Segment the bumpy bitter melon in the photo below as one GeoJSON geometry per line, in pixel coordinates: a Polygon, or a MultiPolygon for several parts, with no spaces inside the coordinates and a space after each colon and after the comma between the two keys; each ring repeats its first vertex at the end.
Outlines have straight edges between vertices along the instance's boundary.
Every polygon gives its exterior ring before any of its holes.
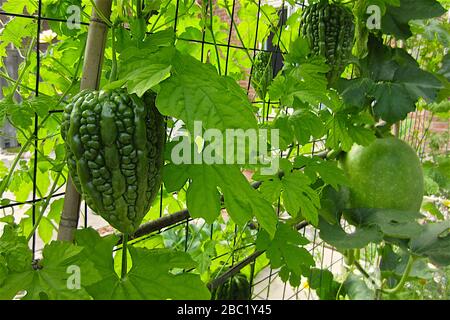
{"type": "Polygon", "coordinates": [[[148,93],[141,99],[120,89],[108,91],[97,91],[85,90],[76,95],[66,107],[64,111],[61,133],[66,145],[69,172],[76,188],[93,211],[99,214],[115,228],[124,233],[131,233],[135,231],[148,211],[159,189],[161,182],[161,170],[163,163],[163,153],[165,134],[163,118],[156,108],[154,96],[148,93]]]}
{"type": "Polygon", "coordinates": [[[311,50],[314,55],[321,55],[325,57],[331,69],[328,75],[329,80],[333,81],[342,74],[345,68],[351,55],[355,29],[352,11],[341,5],[330,3],[326,0],[321,1],[310,5],[305,8],[302,14],[301,21],[301,35],[308,40],[311,50]]]}
{"type": "Polygon", "coordinates": [[[260,51],[255,57],[253,65],[251,81],[253,87],[260,98],[264,100],[268,91],[268,89],[273,79],[272,53],[265,51],[260,51]]]}
{"type": "Polygon", "coordinates": [[[240,272],[229,279],[224,283],[214,290],[211,295],[213,300],[251,300],[251,286],[245,275],[240,272]]]}

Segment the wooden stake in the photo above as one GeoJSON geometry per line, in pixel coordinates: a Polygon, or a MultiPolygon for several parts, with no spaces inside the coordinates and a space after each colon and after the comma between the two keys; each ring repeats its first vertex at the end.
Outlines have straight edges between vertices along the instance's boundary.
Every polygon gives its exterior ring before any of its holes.
{"type": "MultiPolygon", "coordinates": [[[[85,57],[81,82],[80,89],[98,89],[100,81],[104,53],[107,37],[108,27],[100,18],[95,9],[93,9],[90,22],[85,53],[85,57]]],[[[74,238],[74,233],[78,225],[81,198],[74,186],[71,178],[69,177],[66,187],[65,199],[64,206],[59,226],[59,230],[57,239],[61,241],[67,241],[72,242],[74,238]]],[[[98,10],[102,12],[104,17],[109,19],[111,12],[112,0],[95,0],[98,10]]]]}

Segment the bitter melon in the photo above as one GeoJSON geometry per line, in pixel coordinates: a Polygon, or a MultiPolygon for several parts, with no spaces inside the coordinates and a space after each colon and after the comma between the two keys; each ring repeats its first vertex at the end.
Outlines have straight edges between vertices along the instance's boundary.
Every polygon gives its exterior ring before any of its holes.
{"type": "Polygon", "coordinates": [[[255,57],[253,65],[251,81],[252,85],[260,99],[265,99],[269,87],[273,79],[272,54],[271,52],[264,51],[260,51],[255,57]]]}
{"type": "Polygon", "coordinates": [[[328,80],[333,81],[342,74],[351,56],[355,29],[352,12],[344,6],[332,3],[331,4],[326,0],[321,1],[310,5],[305,8],[302,14],[301,21],[301,35],[308,40],[313,55],[320,55],[325,57],[330,68],[328,75],[328,80]]]}
{"type": "Polygon", "coordinates": [[[65,143],[69,172],[76,188],[91,209],[105,219],[115,228],[124,233],[131,233],[135,231],[148,211],[159,189],[161,182],[161,170],[163,163],[163,152],[165,133],[163,118],[156,108],[154,96],[148,93],[142,99],[123,90],[119,89],[108,91],[97,91],[85,90],[76,95],[64,110],[61,133],[65,143]]]}
{"type": "Polygon", "coordinates": [[[251,286],[245,275],[241,273],[239,273],[228,279],[225,283],[224,283],[214,290],[211,295],[212,300],[251,300],[251,286]]]}

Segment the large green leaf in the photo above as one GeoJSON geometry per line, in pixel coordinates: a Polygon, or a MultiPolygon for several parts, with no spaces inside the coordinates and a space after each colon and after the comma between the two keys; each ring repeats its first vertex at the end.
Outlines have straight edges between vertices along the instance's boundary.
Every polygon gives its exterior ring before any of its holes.
{"type": "MultiPolygon", "coordinates": [[[[82,247],[77,247],[72,244],[65,242],[57,242],[55,241],[45,246],[43,253],[43,259],[38,263],[38,267],[35,270],[30,264],[27,269],[21,272],[10,273],[4,284],[0,288],[0,298],[5,299],[11,299],[19,292],[25,290],[26,294],[22,299],[41,300],[45,300],[50,299],[55,300],[78,299],[89,299],[90,297],[82,287],[78,288],[70,288],[68,285],[69,276],[72,274],[68,272],[70,266],[76,266],[80,267],[79,260],[82,247]]],[[[80,277],[90,277],[92,270],[86,264],[80,277]]]]}
{"type": "Polygon", "coordinates": [[[320,200],[318,195],[310,186],[312,182],[304,173],[297,171],[286,173],[282,179],[283,192],[282,195],[283,203],[287,210],[293,217],[297,217],[299,213],[308,221],[314,225],[318,225],[318,208],[320,208],[320,200]]]}
{"type": "Polygon", "coordinates": [[[339,91],[342,93],[344,100],[347,105],[358,109],[371,108],[376,116],[390,123],[394,123],[406,118],[407,114],[414,111],[418,100],[423,99],[429,103],[434,102],[444,87],[443,83],[434,74],[420,69],[416,60],[403,49],[386,47],[378,38],[371,36],[369,40],[369,55],[360,62],[361,68],[361,77],[350,80],[341,79],[338,84],[339,91]]]}
{"type": "Polygon", "coordinates": [[[281,274],[283,281],[290,281],[291,285],[296,286],[300,285],[300,275],[308,275],[310,267],[314,265],[314,260],[312,256],[303,246],[309,243],[307,239],[300,235],[300,233],[287,224],[281,223],[278,226],[275,236],[271,239],[268,233],[264,231],[260,231],[256,242],[256,246],[258,250],[265,250],[267,257],[270,261],[272,269],[278,268],[282,268],[281,274]]]}
{"type": "Polygon", "coordinates": [[[329,117],[327,122],[328,136],[326,143],[326,145],[332,149],[337,150],[341,149],[344,151],[350,151],[354,143],[361,145],[369,145],[375,138],[375,134],[369,129],[360,124],[355,123],[356,117],[343,112],[339,112],[329,117]]]}
{"type": "Polygon", "coordinates": [[[340,250],[353,249],[360,249],[366,247],[370,243],[378,243],[382,241],[383,235],[379,228],[375,226],[357,228],[353,233],[349,233],[345,232],[339,224],[332,225],[327,222],[323,219],[320,219],[319,227],[320,231],[320,238],[326,242],[330,244],[340,250]]]}
{"type": "Polygon", "coordinates": [[[171,273],[173,269],[186,269],[194,267],[195,263],[187,253],[181,252],[176,252],[164,249],[156,249],[152,250],[130,247],[129,249],[133,265],[125,278],[121,280],[117,276],[114,287],[100,287],[94,297],[101,300],[106,299],[120,300],[124,299],[131,300],[163,300],[167,299],[178,300],[195,300],[199,299],[204,300],[210,298],[210,294],[205,284],[201,281],[199,276],[194,274],[179,272],[175,274],[171,273]]]}
{"type": "Polygon", "coordinates": [[[450,221],[445,221],[438,223],[431,223],[424,226],[423,231],[411,239],[410,246],[413,253],[418,255],[427,257],[435,264],[439,266],[446,266],[450,264],[450,221]]]}
{"type": "Polygon", "coordinates": [[[265,199],[261,193],[252,187],[241,172],[238,166],[234,165],[208,165],[204,164],[194,165],[180,165],[168,164],[169,174],[164,176],[164,181],[171,191],[178,191],[177,188],[183,186],[186,181],[187,176],[191,181],[187,190],[187,207],[192,217],[199,218],[203,218],[210,223],[214,221],[220,213],[221,205],[218,187],[222,191],[225,206],[233,221],[242,226],[254,217],[255,217],[263,228],[273,236],[276,229],[277,217],[271,203],[265,199]]]}
{"type": "Polygon", "coordinates": [[[177,53],[173,63],[173,73],[171,77],[160,84],[160,90],[156,102],[157,107],[162,114],[183,120],[189,129],[193,129],[195,121],[202,121],[202,127],[222,130],[234,128],[248,129],[252,128],[256,129],[256,119],[253,113],[252,106],[245,92],[232,78],[218,75],[216,69],[210,65],[204,64],[187,55],[177,53]]]}
{"type": "Polygon", "coordinates": [[[29,268],[31,264],[32,257],[32,253],[27,244],[26,237],[18,235],[18,228],[13,226],[12,224],[4,225],[3,233],[0,239],[0,254],[4,259],[4,265],[9,271],[14,272],[21,272],[29,268]]]}
{"type": "Polygon", "coordinates": [[[344,292],[341,287],[341,283],[337,282],[334,278],[333,273],[329,270],[325,270],[314,268],[312,268],[308,277],[309,287],[315,290],[320,300],[337,300],[338,291],[341,296],[344,292]]]}
{"type": "Polygon", "coordinates": [[[114,268],[112,250],[117,242],[117,236],[100,237],[96,231],[92,229],[77,231],[76,239],[80,248],[84,248],[83,259],[92,263],[94,268],[99,272],[100,278],[86,286],[86,290],[94,299],[105,300],[113,299],[118,300],[126,299],[130,300],[153,299],[159,300],[164,299],[186,300],[195,299],[209,299],[209,291],[198,275],[173,270],[189,269],[197,265],[187,253],[173,251],[165,249],[150,249],[129,247],[132,265],[125,278],[120,279],[114,268]]]}
{"type": "MultiPolygon", "coordinates": [[[[14,17],[1,29],[0,34],[0,57],[6,57],[6,49],[8,45],[12,44],[17,48],[21,48],[23,39],[28,37],[35,36],[36,32],[37,25],[35,20],[26,18],[14,17]]],[[[0,64],[3,65],[3,58],[0,64]]]]}
{"type": "Polygon", "coordinates": [[[449,81],[450,81],[450,53],[447,53],[444,57],[442,61],[442,67],[439,71],[438,73],[442,75],[449,81]]]}
{"type": "MultiPolygon", "coordinates": [[[[187,204],[191,217],[196,218],[204,218],[209,223],[213,223],[220,213],[221,208],[220,195],[217,189],[217,183],[215,180],[216,173],[212,166],[198,165],[192,165],[194,166],[187,167],[189,174],[192,178],[192,181],[189,185],[186,196],[187,204]]],[[[247,220],[251,217],[247,216],[247,220]]]]}
{"type": "Polygon", "coordinates": [[[294,166],[297,168],[303,168],[306,175],[310,177],[313,182],[317,179],[317,175],[327,184],[331,185],[334,189],[338,190],[339,185],[348,185],[348,179],[346,176],[344,171],[340,168],[338,166],[337,162],[331,161],[330,160],[326,161],[318,157],[313,157],[297,156],[294,161],[294,166]]]}
{"type": "Polygon", "coordinates": [[[325,126],[319,116],[312,111],[303,109],[298,109],[289,117],[289,121],[293,129],[295,136],[297,140],[300,144],[304,145],[310,142],[312,137],[318,139],[322,138],[325,133],[325,126]]]}
{"type": "Polygon", "coordinates": [[[413,20],[425,19],[442,16],[446,11],[438,1],[434,0],[400,0],[400,6],[388,6],[385,14],[382,19],[381,24],[383,33],[393,35],[398,39],[406,39],[413,35],[410,29],[409,22],[413,20]]]}
{"type": "Polygon", "coordinates": [[[423,216],[418,212],[413,212],[390,209],[357,209],[353,210],[347,210],[345,213],[346,217],[359,226],[377,226],[387,237],[401,239],[409,239],[420,233],[421,227],[416,220],[423,216]]]}
{"type": "Polygon", "coordinates": [[[344,283],[344,287],[347,294],[351,300],[375,300],[376,295],[374,290],[370,289],[367,285],[362,276],[358,276],[354,274],[350,274],[347,278],[344,283]]]}

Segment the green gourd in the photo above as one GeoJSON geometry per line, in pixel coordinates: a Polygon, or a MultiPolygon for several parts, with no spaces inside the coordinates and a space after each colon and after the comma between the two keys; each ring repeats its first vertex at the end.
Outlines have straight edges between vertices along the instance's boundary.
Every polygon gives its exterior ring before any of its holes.
{"type": "Polygon", "coordinates": [[[213,290],[211,296],[213,300],[251,300],[251,286],[245,275],[241,273],[239,273],[226,280],[222,285],[213,290]]]}
{"type": "Polygon", "coordinates": [[[163,151],[165,139],[164,119],[155,107],[155,97],[151,94],[147,94],[140,98],[121,89],[107,91],[99,91],[85,90],[76,95],[64,110],[61,133],[65,142],[69,172],[76,188],[91,209],[101,216],[120,232],[133,233],[139,226],[157,194],[161,183],[161,169],[163,165],[163,151]]]}
{"type": "Polygon", "coordinates": [[[301,35],[308,40],[313,55],[320,55],[325,57],[331,69],[328,74],[328,78],[331,82],[335,80],[341,75],[349,61],[352,52],[355,29],[353,14],[350,10],[340,4],[329,3],[325,0],[307,6],[303,11],[301,19],[301,35]]]}

